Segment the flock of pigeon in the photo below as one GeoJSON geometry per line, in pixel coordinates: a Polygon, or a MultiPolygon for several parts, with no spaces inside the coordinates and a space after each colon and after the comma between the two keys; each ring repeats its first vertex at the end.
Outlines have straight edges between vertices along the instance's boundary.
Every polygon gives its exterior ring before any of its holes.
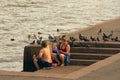
{"type": "MultiPolygon", "coordinates": [[[[79,40],[82,41],[88,42],[91,41],[109,41],[120,42],[120,39],[119,41],[118,36],[114,37],[113,36],[113,31],[111,31],[111,33],[107,35],[108,34],[102,33],[102,29],[101,28],[98,32],[98,35],[102,34],[101,37],[102,35],[102,40],[100,37],[96,37],[96,38],[92,36],[89,37],[91,38],[87,38],[87,37],[82,35],[82,34],[79,33],[79,40]]],[[[76,41],[78,40],[72,36],[70,36],[70,41],[73,41],[71,42],[76,41]]]]}
{"type": "MultiPolygon", "coordinates": [[[[102,36],[100,37],[95,37],[91,36],[88,38],[85,36],[79,33],[78,37],[79,36],[80,37],[76,38],[72,36],[69,37],[68,42],[70,45],[71,46],[75,45],[76,44],[72,44],[78,41],[91,42],[89,41],[94,42],[105,41],[109,41],[120,42],[120,39],[119,41],[118,36],[114,37],[113,36],[113,31],[110,32],[110,34],[107,34],[103,33],[102,29],[100,29],[97,34],[102,36]]],[[[32,37],[33,38],[35,39],[29,44],[36,44],[34,43],[40,44],[41,44],[41,43],[43,39],[44,38],[40,35],[43,33],[39,32],[38,31],[38,36],[34,35],[28,35],[28,39],[29,41],[32,37]]],[[[61,39],[67,37],[67,35],[62,35],[61,37],[59,36],[60,37],[53,35],[49,34],[48,36],[48,40],[51,42],[57,42],[59,44],[61,39]]],[[[81,44],[84,45],[82,46],[88,47],[88,45],[81,44]]],[[[61,30],[57,29],[57,33],[58,32],[61,30]]],[[[14,39],[11,39],[11,41],[14,41],[14,39]]]]}

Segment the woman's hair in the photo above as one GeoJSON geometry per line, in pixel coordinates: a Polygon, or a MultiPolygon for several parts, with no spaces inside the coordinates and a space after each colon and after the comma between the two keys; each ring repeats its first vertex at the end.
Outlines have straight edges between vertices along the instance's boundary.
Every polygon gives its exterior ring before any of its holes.
{"type": "Polygon", "coordinates": [[[67,39],[65,38],[63,38],[62,41],[67,42],[67,39]]]}
{"type": "Polygon", "coordinates": [[[42,46],[43,47],[47,47],[48,43],[46,40],[42,41],[41,47],[42,46]]]}

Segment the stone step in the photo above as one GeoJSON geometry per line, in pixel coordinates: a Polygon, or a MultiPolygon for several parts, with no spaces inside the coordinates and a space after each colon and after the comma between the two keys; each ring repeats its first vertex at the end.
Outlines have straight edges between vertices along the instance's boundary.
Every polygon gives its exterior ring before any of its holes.
{"type": "Polygon", "coordinates": [[[70,61],[70,65],[81,65],[88,66],[101,60],[94,60],[82,59],[71,59],[70,61]]]}
{"type": "Polygon", "coordinates": [[[106,58],[112,56],[112,54],[101,54],[89,53],[71,53],[71,54],[70,58],[73,59],[84,59],[97,60],[101,60],[106,58]]]}
{"type": "Polygon", "coordinates": [[[96,47],[92,48],[94,47],[90,48],[76,47],[71,47],[71,53],[96,53],[109,54],[114,54],[120,52],[120,48],[94,48],[96,47]]]}
{"type": "Polygon", "coordinates": [[[96,47],[109,48],[120,48],[120,42],[83,42],[77,41],[73,43],[71,42],[70,41],[71,46],[78,47],[88,47],[86,46],[92,47],[96,47]]]}

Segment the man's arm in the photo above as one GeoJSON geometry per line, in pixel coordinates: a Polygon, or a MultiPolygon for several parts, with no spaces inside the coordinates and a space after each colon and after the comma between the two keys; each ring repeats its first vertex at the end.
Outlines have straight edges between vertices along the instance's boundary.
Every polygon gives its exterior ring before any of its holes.
{"type": "Polygon", "coordinates": [[[42,48],[39,52],[39,56],[38,54],[37,58],[41,58],[43,55],[43,50],[42,48]]]}

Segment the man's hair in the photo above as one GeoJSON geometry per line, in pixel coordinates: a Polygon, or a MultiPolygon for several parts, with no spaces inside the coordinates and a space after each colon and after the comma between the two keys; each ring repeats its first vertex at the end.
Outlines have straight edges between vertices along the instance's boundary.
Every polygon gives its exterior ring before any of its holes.
{"type": "Polygon", "coordinates": [[[48,44],[46,40],[42,41],[42,42],[41,46],[43,47],[47,47],[47,43],[48,44]]]}

